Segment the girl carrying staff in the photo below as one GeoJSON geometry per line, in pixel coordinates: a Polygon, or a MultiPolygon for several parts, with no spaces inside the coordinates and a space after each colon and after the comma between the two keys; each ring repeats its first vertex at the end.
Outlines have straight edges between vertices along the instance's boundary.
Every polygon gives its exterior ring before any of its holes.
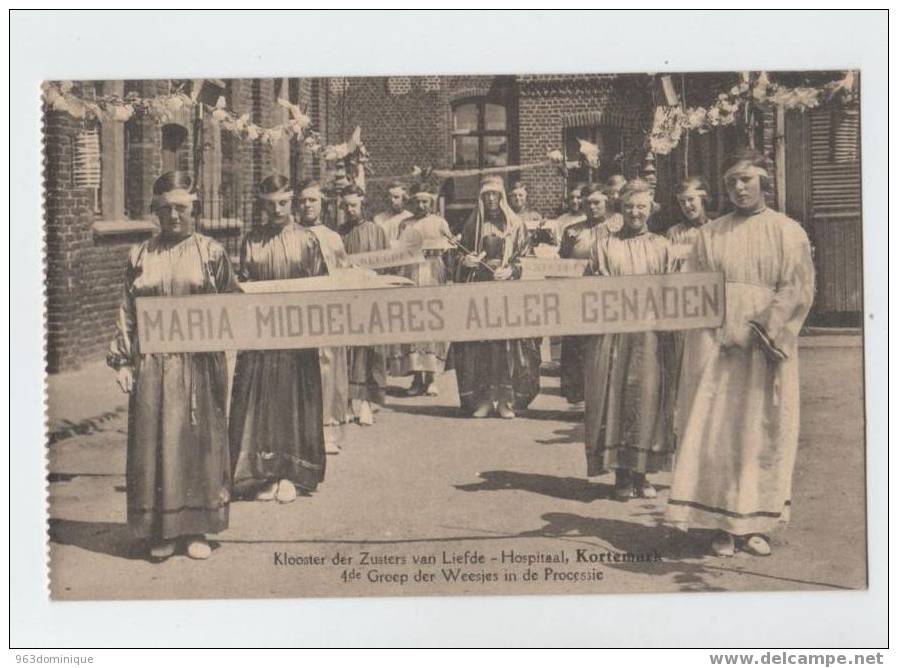
{"type": "MultiPolygon", "coordinates": [[[[456,343],[456,372],[462,408],[476,418],[487,418],[495,409],[502,418],[511,419],[515,417],[515,409],[525,409],[539,392],[540,353],[535,339],[517,339],[456,343]]],[[[458,268],[457,282],[519,279],[521,275],[520,257],[528,248],[528,232],[524,224],[508,205],[501,177],[486,177],[482,182],[477,208],[463,229],[461,245],[472,252],[464,257],[458,268]]]]}
{"type": "Polygon", "coordinates": [[[204,535],[227,529],[230,486],[226,409],[227,401],[227,366],[224,352],[140,354],[134,299],[145,296],[178,296],[227,292],[237,290],[227,253],[217,242],[194,231],[193,209],[196,198],[190,174],[176,171],[163,174],[154,182],[152,208],[160,224],[160,234],[131,248],[127,265],[124,294],[118,317],[116,334],[106,360],[117,371],[120,388],[130,394],[129,403],[126,477],[127,481],[127,522],[137,536],[150,540],[149,555],[160,560],[174,555],[180,539],[189,558],[208,559],[212,550],[204,535]]]}
{"type": "MultiPolygon", "coordinates": [[[[291,502],[297,497],[297,489],[311,493],[324,478],[325,464],[321,375],[317,349],[280,350],[242,351],[238,353],[232,392],[230,424],[230,442],[234,481],[239,491],[252,491],[257,501],[291,502]]],[[[318,276],[326,273],[324,258],[316,237],[295,222],[292,213],[294,194],[288,178],[274,174],[261,182],[258,189],[267,221],[246,235],[241,251],[240,276],[243,281],[259,281],[318,276]]]]}

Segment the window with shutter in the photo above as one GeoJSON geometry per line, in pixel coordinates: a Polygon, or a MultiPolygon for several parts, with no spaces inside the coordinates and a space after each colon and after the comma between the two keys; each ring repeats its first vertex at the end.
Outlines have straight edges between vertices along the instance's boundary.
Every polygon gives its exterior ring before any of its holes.
{"type": "Polygon", "coordinates": [[[810,112],[812,178],[811,187],[813,213],[816,218],[855,216],[860,216],[861,196],[859,142],[859,123],[856,109],[827,109],[810,112]]]}

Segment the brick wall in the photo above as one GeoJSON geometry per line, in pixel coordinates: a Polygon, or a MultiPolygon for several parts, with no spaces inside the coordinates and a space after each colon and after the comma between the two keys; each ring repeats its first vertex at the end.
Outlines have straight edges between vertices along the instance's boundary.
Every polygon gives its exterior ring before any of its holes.
{"type": "Polygon", "coordinates": [[[75,137],[83,130],[83,123],[64,113],[45,110],[43,127],[45,160],[44,166],[46,238],[47,369],[53,371],[78,365],[79,330],[71,325],[78,320],[81,304],[79,289],[82,266],[79,261],[80,252],[89,243],[92,215],[88,191],[74,186],[73,162],[75,137]]]}
{"type": "MultiPolygon", "coordinates": [[[[111,235],[95,233],[92,196],[88,190],[74,187],[73,158],[75,139],[86,123],[63,113],[44,110],[46,270],[47,343],[47,367],[49,372],[72,370],[86,362],[103,359],[114,330],[128,253],[133,244],[148,236],[147,231],[127,230],[111,235]]],[[[124,190],[125,208],[131,220],[149,218],[153,183],[162,171],[162,128],[153,118],[135,116],[125,124],[126,145],[124,190]]],[[[276,123],[274,80],[244,80],[233,81],[231,109],[240,113],[250,113],[254,121],[266,126],[276,123]]],[[[236,142],[236,160],[243,190],[250,190],[261,175],[272,170],[271,150],[260,143],[236,142]]],[[[192,115],[187,110],[172,121],[184,126],[189,133],[178,154],[178,167],[192,171],[194,160],[192,115]]],[[[141,81],[126,81],[124,92],[134,91],[145,97],[167,93],[171,87],[167,81],[141,81]]],[[[86,94],[95,89],[93,82],[75,85],[74,91],[86,94]]],[[[309,86],[300,85],[300,100],[310,101],[309,86]]]]}

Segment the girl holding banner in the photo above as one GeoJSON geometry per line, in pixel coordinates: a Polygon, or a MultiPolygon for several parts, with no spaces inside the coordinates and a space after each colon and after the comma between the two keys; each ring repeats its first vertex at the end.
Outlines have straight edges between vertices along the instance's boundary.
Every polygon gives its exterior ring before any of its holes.
{"type": "MultiPolygon", "coordinates": [[[[525,409],[539,392],[540,349],[534,339],[463,342],[454,344],[457,380],[462,408],[478,419],[488,417],[495,409],[501,418],[515,418],[515,408],[525,409]]],[[[529,235],[524,224],[508,205],[501,177],[486,177],[482,182],[477,208],[463,229],[461,246],[471,251],[458,266],[458,282],[520,279],[521,273],[520,257],[527,251],[529,235]]]]}
{"type": "MultiPolygon", "coordinates": [[[[598,475],[610,469],[615,471],[614,497],[623,501],[636,497],[655,498],[656,491],[646,478],[646,473],[670,469],[674,446],[672,417],[675,388],[673,381],[674,348],[672,334],[665,332],[647,331],[588,337],[584,347],[585,375],[585,434],[588,477],[598,475]]],[[[623,276],[667,273],[671,268],[672,257],[669,243],[665,238],[648,231],[647,222],[653,210],[653,191],[645,181],[633,180],[626,185],[621,194],[622,225],[619,231],[597,238],[590,259],[590,272],[599,276],[623,276]]]]}
{"type": "MultiPolygon", "coordinates": [[[[297,488],[311,493],[324,478],[325,458],[321,375],[318,350],[313,349],[242,351],[238,353],[233,384],[230,421],[230,445],[235,487],[240,491],[253,491],[256,500],[289,503],[297,497],[297,488]]],[[[266,224],[256,227],[245,236],[241,251],[240,274],[242,281],[259,281],[317,276],[328,273],[324,257],[316,236],[295,222],[292,215],[294,193],[287,178],[275,174],[263,180],[258,190],[266,215],[266,224]]]]}
{"type": "MultiPolygon", "coordinates": [[[[447,283],[448,275],[443,257],[449,247],[447,239],[451,237],[450,227],[445,219],[433,213],[436,197],[423,186],[415,186],[412,193],[412,216],[404,220],[400,226],[399,245],[423,248],[426,259],[425,263],[405,266],[401,272],[418,286],[441,285],[447,283]]],[[[407,392],[409,396],[425,395],[438,396],[435,380],[436,374],[444,372],[448,350],[448,342],[406,343],[392,348],[390,363],[390,373],[394,376],[414,375],[411,385],[407,392]]]]}
{"type": "Polygon", "coordinates": [[[160,224],[160,234],[131,248],[127,266],[124,294],[118,317],[116,333],[106,361],[117,371],[120,388],[130,394],[129,403],[126,475],[127,485],[127,517],[129,526],[139,536],[150,540],[149,555],[157,560],[173,556],[181,538],[188,557],[205,560],[212,550],[204,535],[227,529],[231,479],[229,467],[226,409],[227,403],[227,365],[224,352],[206,353],[139,354],[135,299],[146,296],[174,296],[227,292],[237,289],[227,253],[216,241],[194,232],[194,204],[196,197],[190,175],[185,172],[167,172],[154,183],[152,209],[160,224]]]}
{"type": "MultiPolygon", "coordinates": [[[[559,252],[559,257],[563,259],[588,259],[599,238],[620,228],[621,220],[619,214],[608,215],[607,205],[608,198],[601,184],[589,184],[582,189],[582,197],[585,202],[586,220],[569,225],[562,236],[559,252]]],[[[573,405],[584,401],[583,336],[566,336],[562,338],[560,368],[560,383],[562,395],[573,405]]]]}
{"type": "MultiPolygon", "coordinates": [[[[349,396],[356,416],[360,425],[370,425],[374,423],[372,404],[384,404],[386,381],[386,361],[383,346],[360,346],[349,349],[349,396]]],[[[344,246],[351,259],[352,254],[389,249],[390,242],[384,229],[376,223],[364,218],[365,192],[357,185],[349,185],[342,192],[342,206],[346,215],[346,223],[343,236],[344,246]]]]}

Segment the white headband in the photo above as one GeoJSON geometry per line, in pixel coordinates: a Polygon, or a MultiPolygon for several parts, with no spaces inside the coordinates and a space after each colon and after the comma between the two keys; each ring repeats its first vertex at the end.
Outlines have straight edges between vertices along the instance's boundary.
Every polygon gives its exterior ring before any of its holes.
{"type": "Polygon", "coordinates": [[[152,201],[152,208],[157,208],[164,205],[188,205],[197,200],[197,195],[185,189],[175,189],[164,193],[155,195],[152,201]]]}
{"type": "Polygon", "coordinates": [[[762,178],[769,178],[768,172],[763,168],[745,161],[741,161],[734,165],[724,173],[724,179],[725,181],[735,174],[742,174],[750,176],[758,176],[762,178]]]}
{"type": "Polygon", "coordinates": [[[268,201],[280,201],[286,199],[293,198],[294,194],[295,193],[291,190],[287,191],[280,191],[272,193],[260,193],[259,196],[260,199],[268,201]]]}

